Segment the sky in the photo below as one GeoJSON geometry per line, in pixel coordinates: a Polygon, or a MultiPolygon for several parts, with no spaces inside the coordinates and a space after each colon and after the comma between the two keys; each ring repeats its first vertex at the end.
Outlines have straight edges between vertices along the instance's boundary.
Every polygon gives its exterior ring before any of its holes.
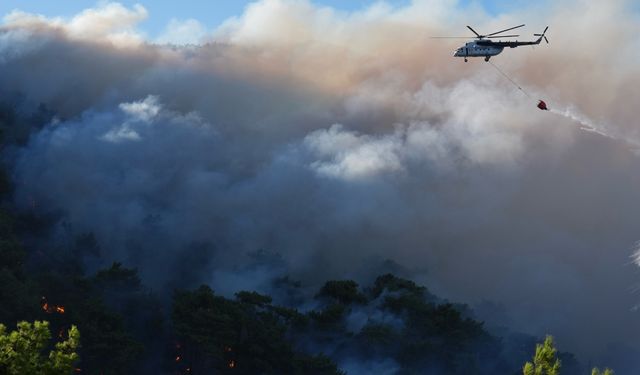
{"type": "MultiPolygon", "coordinates": [[[[172,19],[180,21],[195,19],[210,29],[214,29],[230,17],[240,16],[247,5],[253,2],[252,0],[218,0],[214,1],[196,0],[186,0],[180,2],[180,6],[176,6],[176,2],[171,0],[121,0],[120,3],[126,6],[140,4],[148,10],[150,16],[139,25],[139,29],[147,33],[152,38],[160,36],[172,19]]],[[[58,17],[69,18],[83,10],[94,6],[101,2],[97,0],[71,0],[56,1],[34,0],[2,0],[0,4],[0,17],[5,15],[16,9],[26,12],[40,14],[50,17],[58,17]]],[[[472,4],[481,6],[488,14],[498,14],[509,11],[521,5],[524,1],[486,0],[461,0],[457,2],[463,6],[472,4]]],[[[365,8],[378,1],[370,0],[313,0],[313,4],[328,6],[345,11],[352,11],[365,8]]],[[[401,6],[409,4],[411,0],[386,0],[385,2],[394,6],[401,6]]]]}
{"type": "MultiPolygon", "coordinates": [[[[121,5],[130,6],[138,4],[143,5],[149,12],[150,17],[140,24],[140,28],[152,36],[159,35],[171,19],[183,20],[190,19],[195,19],[210,28],[214,28],[230,17],[240,16],[247,5],[253,2],[252,0],[218,0],[214,1],[200,0],[188,0],[180,2],[180,6],[176,6],[176,2],[172,0],[120,0],[121,5]]],[[[69,0],[57,1],[35,0],[2,0],[0,4],[0,15],[5,15],[15,9],[31,13],[43,14],[48,17],[70,17],[87,8],[94,6],[100,2],[96,0],[69,0]]],[[[376,1],[369,0],[318,0],[313,3],[332,7],[337,9],[350,11],[366,7],[376,1]]],[[[410,2],[407,0],[387,0],[386,2],[393,5],[402,5],[410,2]]]]}

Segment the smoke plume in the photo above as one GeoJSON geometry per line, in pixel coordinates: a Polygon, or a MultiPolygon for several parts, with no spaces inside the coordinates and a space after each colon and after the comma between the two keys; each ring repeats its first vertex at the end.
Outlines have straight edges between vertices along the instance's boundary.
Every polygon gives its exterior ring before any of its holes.
{"type": "MultiPolygon", "coordinates": [[[[144,279],[156,286],[203,282],[229,293],[266,284],[275,273],[287,273],[309,285],[327,278],[367,278],[384,261],[391,258],[436,293],[455,300],[479,303],[487,299],[505,306],[514,329],[538,335],[553,332],[562,348],[596,361],[619,361],[605,349],[619,344],[636,351],[640,328],[633,287],[638,281],[637,269],[629,259],[639,234],[636,215],[640,210],[640,163],[628,145],[640,142],[637,102],[640,77],[637,11],[630,1],[529,3],[525,9],[497,15],[453,1],[416,0],[399,8],[380,2],[360,11],[342,12],[304,0],[261,0],[248,6],[243,14],[202,37],[203,28],[192,24],[202,45],[170,45],[148,42],[136,25],[149,14],[141,5],[130,9],[116,3],[103,3],[70,19],[52,19],[16,11],[6,16],[0,30],[0,93],[6,100],[20,94],[22,112],[42,104],[56,115],[51,121],[34,125],[28,143],[5,152],[17,186],[16,203],[27,209],[35,199],[39,210],[58,213],[73,233],[94,232],[107,262],[118,260],[139,268],[144,279]],[[485,32],[527,22],[522,40],[550,25],[550,45],[506,50],[495,59],[530,92],[550,104],[569,103],[594,124],[607,124],[605,129],[588,126],[611,137],[580,131],[573,119],[545,113],[480,59],[466,63],[451,56],[458,42],[429,37],[460,34],[468,23],[485,32]],[[257,249],[281,254],[276,267],[247,267],[257,249]]],[[[383,363],[391,372],[395,363],[383,363]]]]}

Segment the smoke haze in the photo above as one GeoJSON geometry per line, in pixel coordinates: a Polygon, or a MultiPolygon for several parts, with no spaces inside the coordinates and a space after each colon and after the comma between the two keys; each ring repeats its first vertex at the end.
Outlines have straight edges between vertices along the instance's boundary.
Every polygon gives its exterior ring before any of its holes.
{"type": "Polygon", "coordinates": [[[95,232],[107,262],[118,260],[139,268],[144,279],[158,287],[182,282],[184,275],[226,292],[261,287],[276,273],[287,273],[309,285],[330,278],[366,278],[388,258],[396,262],[439,295],[476,304],[488,299],[504,306],[514,329],[537,335],[553,332],[562,347],[594,361],[620,362],[608,348],[624,346],[636,352],[640,326],[636,309],[638,273],[632,257],[639,235],[637,215],[640,210],[640,163],[631,146],[640,143],[637,101],[640,93],[639,18],[631,1],[596,2],[579,0],[528,5],[528,9],[492,17],[479,8],[452,1],[417,0],[397,9],[381,1],[359,12],[346,13],[301,0],[261,0],[210,33],[196,24],[198,45],[173,45],[148,42],[135,26],[150,14],[141,6],[130,8],[107,2],[69,19],[52,19],[16,11],[6,16],[0,28],[0,92],[4,98],[22,97],[21,111],[34,111],[42,103],[56,115],[51,122],[35,125],[27,144],[4,152],[17,185],[16,202],[26,209],[36,201],[39,210],[60,212],[73,233],[95,232]],[[526,22],[523,40],[549,26],[550,45],[509,50],[494,58],[531,93],[553,108],[571,107],[607,136],[581,131],[579,122],[542,111],[480,59],[465,63],[451,55],[460,41],[429,39],[435,35],[459,35],[467,24],[486,32],[526,22]],[[266,268],[246,266],[260,248],[281,254],[277,266],[266,268]]]}

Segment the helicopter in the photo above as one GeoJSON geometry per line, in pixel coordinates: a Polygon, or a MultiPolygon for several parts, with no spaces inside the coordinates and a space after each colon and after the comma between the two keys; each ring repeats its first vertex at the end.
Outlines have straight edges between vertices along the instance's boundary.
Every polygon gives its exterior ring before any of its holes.
{"type": "MultiPolygon", "coordinates": [[[[463,57],[466,63],[469,57],[483,57],[488,62],[491,57],[502,53],[505,47],[514,48],[521,46],[532,45],[539,45],[543,38],[548,45],[549,41],[545,35],[550,26],[546,27],[542,34],[533,34],[539,37],[537,40],[520,42],[516,41],[494,41],[489,39],[498,38],[506,38],[517,37],[520,35],[497,35],[509,31],[526,26],[524,24],[513,27],[489,34],[484,35],[478,34],[472,27],[467,26],[476,36],[474,41],[467,43],[455,51],[454,57],[463,57]]],[[[438,38],[461,38],[459,37],[435,37],[438,38]]]]}

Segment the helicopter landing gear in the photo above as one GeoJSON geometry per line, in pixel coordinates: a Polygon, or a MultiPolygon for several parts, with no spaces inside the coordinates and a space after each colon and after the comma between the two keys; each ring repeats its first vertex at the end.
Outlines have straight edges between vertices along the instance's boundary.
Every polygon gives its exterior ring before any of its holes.
{"type": "Polygon", "coordinates": [[[468,59],[466,58],[464,58],[464,62],[468,62],[468,59]]]}
{"type": "Polygon", "coordinates": [[[485,56],[485,62],[488,62],[490,58],[490,56],[485,56]]]}

